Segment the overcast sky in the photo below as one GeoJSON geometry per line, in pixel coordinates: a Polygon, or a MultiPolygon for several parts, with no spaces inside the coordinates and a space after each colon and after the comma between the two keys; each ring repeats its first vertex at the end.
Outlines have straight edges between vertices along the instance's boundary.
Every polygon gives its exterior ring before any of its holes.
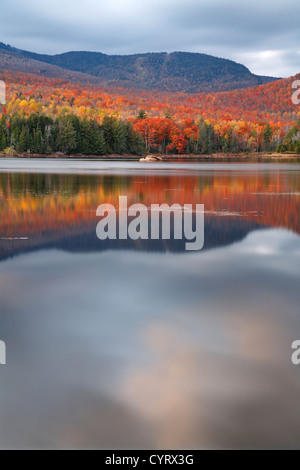
{"type": "Polygon", "coordinates": [[[47,2],[39,0],[0,0],[0,41],[28,50],[53,54],[74,50],[98,51],[110,54],[127,54],[144,52],[173,51],[201,52],[235,60],[246,65],[253,73],[282,77],[290,76],[300,72],[300,0],[52,0],[47,2]]]}

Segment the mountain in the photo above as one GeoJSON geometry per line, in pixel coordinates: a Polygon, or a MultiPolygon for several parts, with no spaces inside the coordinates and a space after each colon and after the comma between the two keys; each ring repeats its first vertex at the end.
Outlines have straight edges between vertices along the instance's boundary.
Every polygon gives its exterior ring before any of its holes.
{"type": "Polygon", "coordinates": [[[27,74],[33,74],[37,76],[51,78],[86,85],[104,85],[99,78],[85,73],[77,72],[54,65],[43,62],[33,59],[14,50],[0,43],[0,70],[5,70],[13,72],[21,72],[27,74]]]}
{"type": "Polygon", "coordinates": [[[5,53],[10,55],[24,65],[24,61],[34,61],[35,66],[43,70],[43,75],[50,76],[54,73],[66,75],[66,70],[78,73],[85,74],[86,80],[89,76],[93,84],[96,79],[110,86],[118,86],[150,90],[157,90],[175,92],[187,92],[191,93],[225,91],[251,87],[275,81],[276,78],[253,75],[247,67],[230,60],[218,58],[205,54],[181,52],[167,53],[151,53],[131,55],[109,55],[93,52],[69,52],[57,55],[38,54],[22,50],[0,43],[0,67],[2,62],[1,58],[5,53]],[[59,67],[59,69],[50,69],[42,66],[43,63],[53,67],[59,67]]]}

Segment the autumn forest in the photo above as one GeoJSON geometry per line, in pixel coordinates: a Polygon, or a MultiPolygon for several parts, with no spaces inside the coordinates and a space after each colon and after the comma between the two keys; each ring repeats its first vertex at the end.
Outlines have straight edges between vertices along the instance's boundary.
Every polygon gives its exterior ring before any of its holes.
{"type": "Polygon", "coordinates": [[[252,152],[300,152],[300,108],[292,103],[292,84],[299,76],[289,79],[278,80],[252,88],[212,93],[176,93],[151,90],[137,90],[86,83],[76,83],[65,79],[45,77],[41,75],[0,69],[0,77],[7,85],[7,105],[0,109],[0,151],[9,154],[16,153],[49,154],[55,153],[91,155],[120,154],[140,155],[144,153],[183,154],[202,154],[252,152]]]}

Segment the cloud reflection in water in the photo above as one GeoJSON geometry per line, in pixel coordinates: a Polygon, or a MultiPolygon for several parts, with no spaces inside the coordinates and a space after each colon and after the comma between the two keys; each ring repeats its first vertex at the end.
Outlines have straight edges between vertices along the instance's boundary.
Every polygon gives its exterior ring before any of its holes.
{"type": "Polygon", "coordinates": [[[7,345],[8,365],[0,370],[0,448],[47,448],[134,448],[299,447],[300,415],[298,400],[300,389],[299,369],[291,364],[291,342],[300,338],[299,291],[300,269],[300,236],[285,230],[254,231],[241,242],[230,246],[188,256],[175,254],[149,254],[141,252],[112,251],[88,254],[71,254],[55,250],[44,251],[18,257],[0,264],[0,298],[1,334],[7,345]]]}

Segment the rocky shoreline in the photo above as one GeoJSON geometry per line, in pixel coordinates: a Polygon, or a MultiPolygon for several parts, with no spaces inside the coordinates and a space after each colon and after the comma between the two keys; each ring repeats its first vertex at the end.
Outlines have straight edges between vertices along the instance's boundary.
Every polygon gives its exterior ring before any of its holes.
{"type": "MultiPolygon", "coordinates": [[[[162,161],[184,161],[186,160],[191,161],[208,160],[241,161],[254,160],[258,161],[263,160],[281,160],[300,159],[300,154],[288,153],[281,154],[277,153],[248,153],[250,154],[243,153],[237,154],[218,153],[214,154],[205,154],[201,155],[187,154],[177,155],[179,154],[170,154],[166,155],[162,154],[152,156],[162,158],[162,161]]],[[[8,154],[0,153],[0,158],[16,158],[33,159],[37,158],[42,159],[84,159],[107,160],[128,160],[139,161],[142,156],[126,154],[120,155],[115,154],[99,156],[97,155],[85,155],[81,154],[71,155],[67,155],[59,153],[46,155],[44,154],[30,154],[26,153],[22,154],[8,154]]]]}

